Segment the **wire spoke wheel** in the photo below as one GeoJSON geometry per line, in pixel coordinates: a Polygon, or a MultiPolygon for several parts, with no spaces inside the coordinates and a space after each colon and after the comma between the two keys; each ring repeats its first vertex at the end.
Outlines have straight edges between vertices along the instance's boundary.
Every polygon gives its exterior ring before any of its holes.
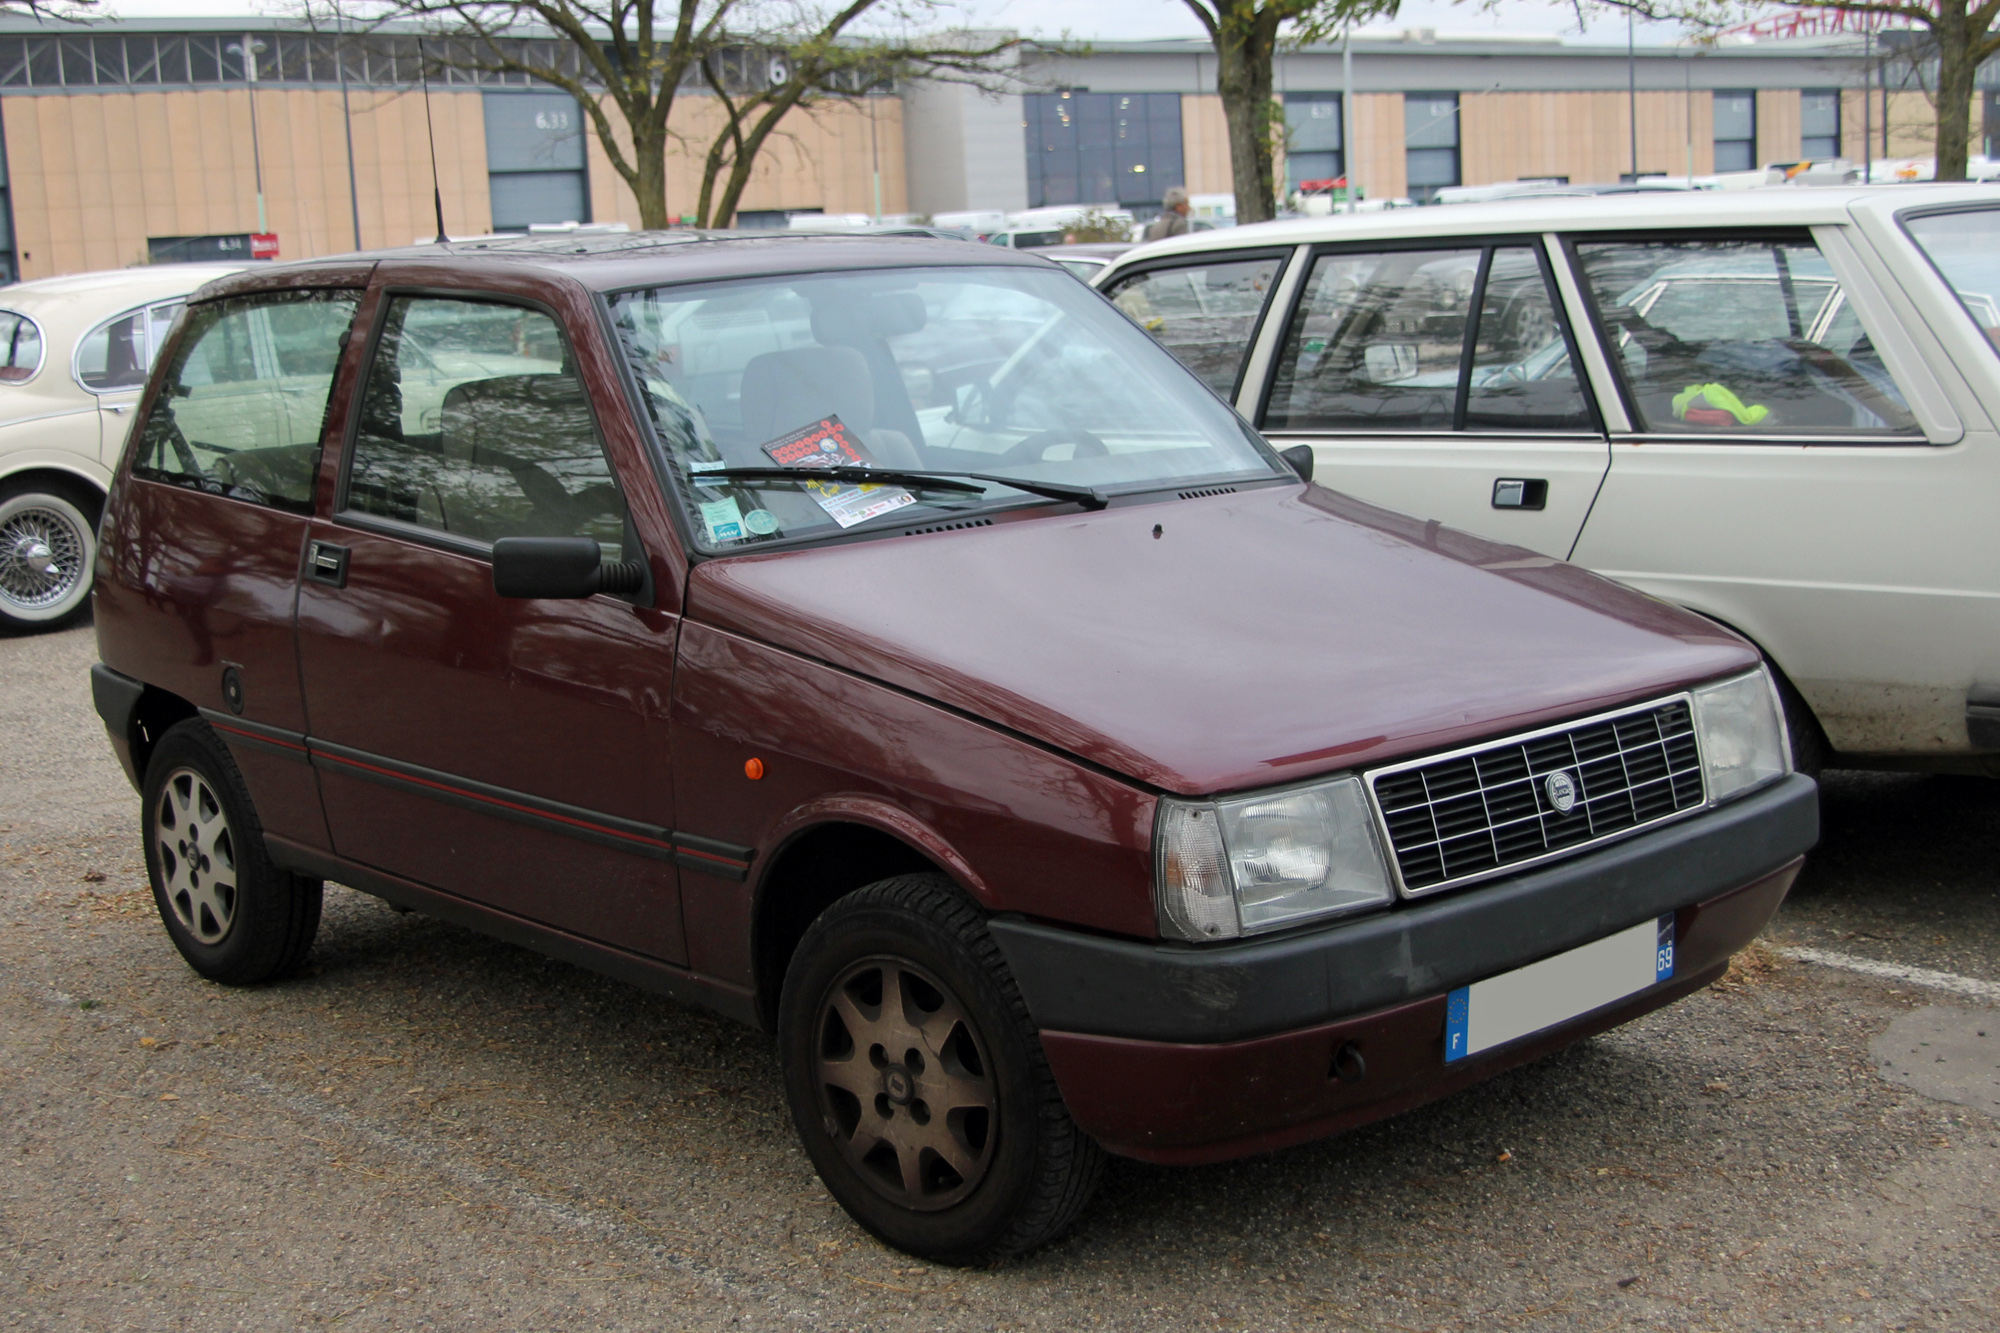
{"type": "Polygon", "coordinates": [[[235,919],[238,897],[237,855],[235,837],[222,806],[206,778],[189,767],[173,770],[158,794],[154,822],[154,846],[167,903],[183,928],[204,945],[219,944],[228,934],[235,919]]]}
{"type": "Polygon", "coordinates": [[[817,1026],[815,1080],[828,1133],[859,1177],[892,1202],[919,1212],[946,1209],[969,1195],[985,1177],[993,1159],[998,1125],[997,1095],[988,1057],[962,1003],[930,973],[903,959],[877,957],[856,962],[840,975],[821,1000],[817,1026]]]}
{"type": "Polygon", "coordinates": [[[0,609],[22,619],[44,619],[68,609],[77,599],[90,574],[92,539],[81,515],[70,505],[41,495],[21,495],[0,505],[0,609]]]}

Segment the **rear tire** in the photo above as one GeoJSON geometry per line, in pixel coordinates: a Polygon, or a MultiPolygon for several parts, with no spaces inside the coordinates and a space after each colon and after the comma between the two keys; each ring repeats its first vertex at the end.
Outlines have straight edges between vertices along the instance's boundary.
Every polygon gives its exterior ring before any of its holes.
{"type": "Polygon", "coordinates": [[[1043,1245],[1072,1226],[1101,1177],[1105,1154],[1070,1120],[1023,1000],[979,912],[941,875],[923,874],[886,879],[841,898],[808,928],[785,979],[777,1025],[787,1099],[804,1146],[828,1189],[857,1222],[882,1240],[914,1255],[953,1265],[981,1264],[1043,1245]]]}
{"type": "Polygon", "coordinates": [[[194,718],[173,726],[159,740],[148,759],[142,796],[142,834],[148,874],[162,921],[177,950],[198,974],[223,984],[251,985],[294,973],[310,950],[321,915],[323,883],[280,869],[270,861],[249,795],[225,746],[206,723],[194,718]]]}
{"type": "Polygon", "coordinates": [[[0,484],[0,627],[14,632],[63,629],[86,612],[96,554],[96,516],[102,504],[94,495],[85,495],[82,484],[72,487],[29,481],[0,484]]]}

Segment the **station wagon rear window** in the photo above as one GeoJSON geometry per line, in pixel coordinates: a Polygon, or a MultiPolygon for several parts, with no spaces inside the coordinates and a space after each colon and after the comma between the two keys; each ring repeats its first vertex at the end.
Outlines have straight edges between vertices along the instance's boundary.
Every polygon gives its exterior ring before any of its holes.
{"type": "Polygon", "coordinates": [[[1759,238],[1614,239],[1581,242],[1575,248],[1602,325],[1620,364],[1643,432],[1710,436],[1921,437],[1916,420],[1833,270],[1808,236],[1788,235],[1759,238]]]}
{"type": "Polygon", "coordinates": [[[1103,495],[1283,474],[1281,465],[1234,413],[1102,297],[1057,271],[971,267],[813,275],[621,293],[610,300],[614,321],[648,415],[669,457],[683,511],[699,545],[710,551],[954,518],[998,505],[1049,504],[1052,498],[1007,485],[1005,477],[1050,487],[1083,487],[1103,495]],[[952,475],[954,483],[899,477],[857,498],[842,484],[813,480],[785,444],[816,431],[830,463],[952,475]],[[731,477],[734,470],[796,468],[802,477],[731,477]]]}

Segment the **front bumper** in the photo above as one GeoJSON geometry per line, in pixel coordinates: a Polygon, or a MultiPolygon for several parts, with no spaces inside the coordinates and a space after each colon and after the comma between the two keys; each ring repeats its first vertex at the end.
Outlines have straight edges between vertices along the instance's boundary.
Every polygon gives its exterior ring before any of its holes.
{"type": "Polygon", "coordinates": [[[1818,832],[1816,785],[1798,775],[1702,815],[1515,877],[1282,938],[1211,947],[1136,943],[1018,921],[990,922],[1038,1026],[1056,1078],[1078,1123],[1114,1152],[1161,1162],[1206,1162],[1300,1142],[1400,1111],[1637,1015],[1710,983],[1774,914],[1818,832]],[[1509,1046],[1446,1066],[1442,1056],[1447,992],[1560,953],[1669,912],[1676,913],[1677,962],[1675,979],[1509,1046]],[[1351,1042],[1363,1057],[1367,1073],[1352,1082],[1335,1075],[1333,1056],[1351,1042]]]}

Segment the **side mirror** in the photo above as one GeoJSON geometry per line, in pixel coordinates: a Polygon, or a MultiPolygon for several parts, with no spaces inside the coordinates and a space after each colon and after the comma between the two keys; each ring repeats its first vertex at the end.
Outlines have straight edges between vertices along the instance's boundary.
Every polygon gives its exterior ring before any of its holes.
{"type": "Polygon", "coordinates": [[[497,595],[507,598],[540,599],[581,599],[600,592],[627,593],[639,591],[644,585],[644,567],[635,561],[604,563],[600,543],[588,537],[516,537],[498,539],[493,545],[493,582],[497,595]]]}
{"type": "Polygon", "coordinates": [[[1280,456],[1303,481],[1309,482],[1313,479],[1315,460],[1313,450],[1309,445],[1300,445],[1280,451],[1280,456]]]}

